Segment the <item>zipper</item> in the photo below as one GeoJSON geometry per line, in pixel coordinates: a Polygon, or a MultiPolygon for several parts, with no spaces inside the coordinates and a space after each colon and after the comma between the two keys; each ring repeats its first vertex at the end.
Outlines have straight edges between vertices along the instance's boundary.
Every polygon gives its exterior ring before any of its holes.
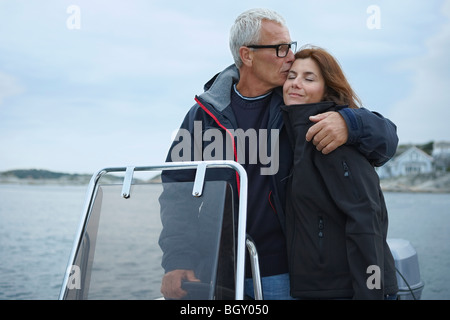
{"type": "Polygon", "coordinates": [[[319,262],[322,263],[323,263],[323,247],[324,229],[324,221],[322,216],[319,216],[318,219],[318,237],[319,255],[319,262]]]}
{"type": "MultiPolygon", "coordinates": [[[[200,100],[198,96],[196,96],[195,99],[196,103],[215,121],[218,126],[224,130],[230,136],[232,143],[235,161],[238,162],[237,151],[235,143],[234,136],[217,118],[209,109],[205,107],[203,103],[200,100]]],[[[240,179],[239,174],[236,170],[236,174],[237,190],[239,196],[240,194],[240,179]]]]}
{"type": "Polygon", "coordinates": [[[350,173],[349,168],[345,160],[341,163],[343,164],[344,176],[345,177],[349,177],[350,175],[350,173]]]}
{"type": "Polygon", "coordinates": [[[360,190],[355,186],[351,175],[349,166],[345,160],[342,161],[343,169],[344,179],[349,179],[350,187],[352,191],[354,198],[355,196],[358,200],[360,197],[360,190]]]}

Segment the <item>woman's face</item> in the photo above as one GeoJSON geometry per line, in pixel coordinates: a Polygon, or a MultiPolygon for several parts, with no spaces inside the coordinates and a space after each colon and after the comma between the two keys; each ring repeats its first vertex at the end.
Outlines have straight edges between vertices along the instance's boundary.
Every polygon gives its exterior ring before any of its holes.
{"type": "Polygon", "coordinates": [[[322,101],[325,91],[325,83],[318,65],[314,60],[310,58],[304,59],[296,59],[291,67],[286,81],[283,87],[283,94],[285,105],[303,104],[310,103],[316,103],[322,101]]]}

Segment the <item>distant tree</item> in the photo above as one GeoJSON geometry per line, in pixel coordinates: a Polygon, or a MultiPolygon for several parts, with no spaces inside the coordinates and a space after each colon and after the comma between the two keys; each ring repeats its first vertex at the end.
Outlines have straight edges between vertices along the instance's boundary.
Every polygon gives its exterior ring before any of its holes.
{"type": "Polygon", "coordinates": [[[429,155],[432,155],[434,143],[435,142],[431,141],[427,143],[422,145],[416,145],[418,148],[425,152],[429,155]]]}
{"type": "Polygon", "coordinates": [[[13,170],[4,172],[4,175],[9,176],[14,176],[20,179],[57,179],[67,174],[62,173],[54,172],[53,172],[45,170],[35,169],[30,169],[26,170],[13,170]]]}

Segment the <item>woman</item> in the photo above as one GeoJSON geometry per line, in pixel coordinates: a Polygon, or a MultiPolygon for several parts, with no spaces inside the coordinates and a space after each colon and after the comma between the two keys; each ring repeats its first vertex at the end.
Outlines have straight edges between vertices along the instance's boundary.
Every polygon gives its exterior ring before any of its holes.
{"type": "Polygon", "coordinates": [[[315,47],[308,47],[296,53],[296,57],[283,88],[283,95],[286,106],[282,106],[286,125],[294,152],[294,163],[289,185],[286,215],[286,229],[291,285],[291,295],[296,298],[311,299],[382,299],[396,294],[397,290],[394,261],[386,240],[388,225],[387,211],[377,174],[372,165],[362,154],[352,147],[344,145],[328,155],[322,155],[311,142],[305,141],[305,134],[312,124],[309,120],[310,116],[328,111],[335,111],[344,106],[358,108],[361,104],[345,77],[337,61],[323,49],[315,47]]]}

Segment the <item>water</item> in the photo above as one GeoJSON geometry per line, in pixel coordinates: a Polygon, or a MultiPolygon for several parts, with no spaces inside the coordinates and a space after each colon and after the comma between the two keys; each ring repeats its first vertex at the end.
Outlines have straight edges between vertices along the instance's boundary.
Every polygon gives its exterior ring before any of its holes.
{"type": "Polygon", "coordinates": [[[9,185],[0,185],[0,299],[57,299],[70,253],[79,218],[83,208],[86,187],[37,186],[9,185]]]}
{"type": "MultiPolygon", "coordinates": [[[[0,185],[0,299],[57,299],[70,252],[84,202],[86,186],[43,186],[21,185],[0,185]]],[[[422,294],[422,299],[443,299],[450,300],[450,233],[448,229],[450,225],[450,194],[385,193],[390,218],[389,237],[406,239],[410,241],[418,253],[422,279],[426,283],[422,294]]]]}
{"type": "Polygon", "coordinates": [[[389,238],[401,238],[409,240],[417,252],[422,279],[426,283],[422,295],[422,299],[427,300],[450,300],[450,294],[450,194],[405,193],[385,193],[386,202],[388,207],[390,221],[388,235],[389,238]]]}

